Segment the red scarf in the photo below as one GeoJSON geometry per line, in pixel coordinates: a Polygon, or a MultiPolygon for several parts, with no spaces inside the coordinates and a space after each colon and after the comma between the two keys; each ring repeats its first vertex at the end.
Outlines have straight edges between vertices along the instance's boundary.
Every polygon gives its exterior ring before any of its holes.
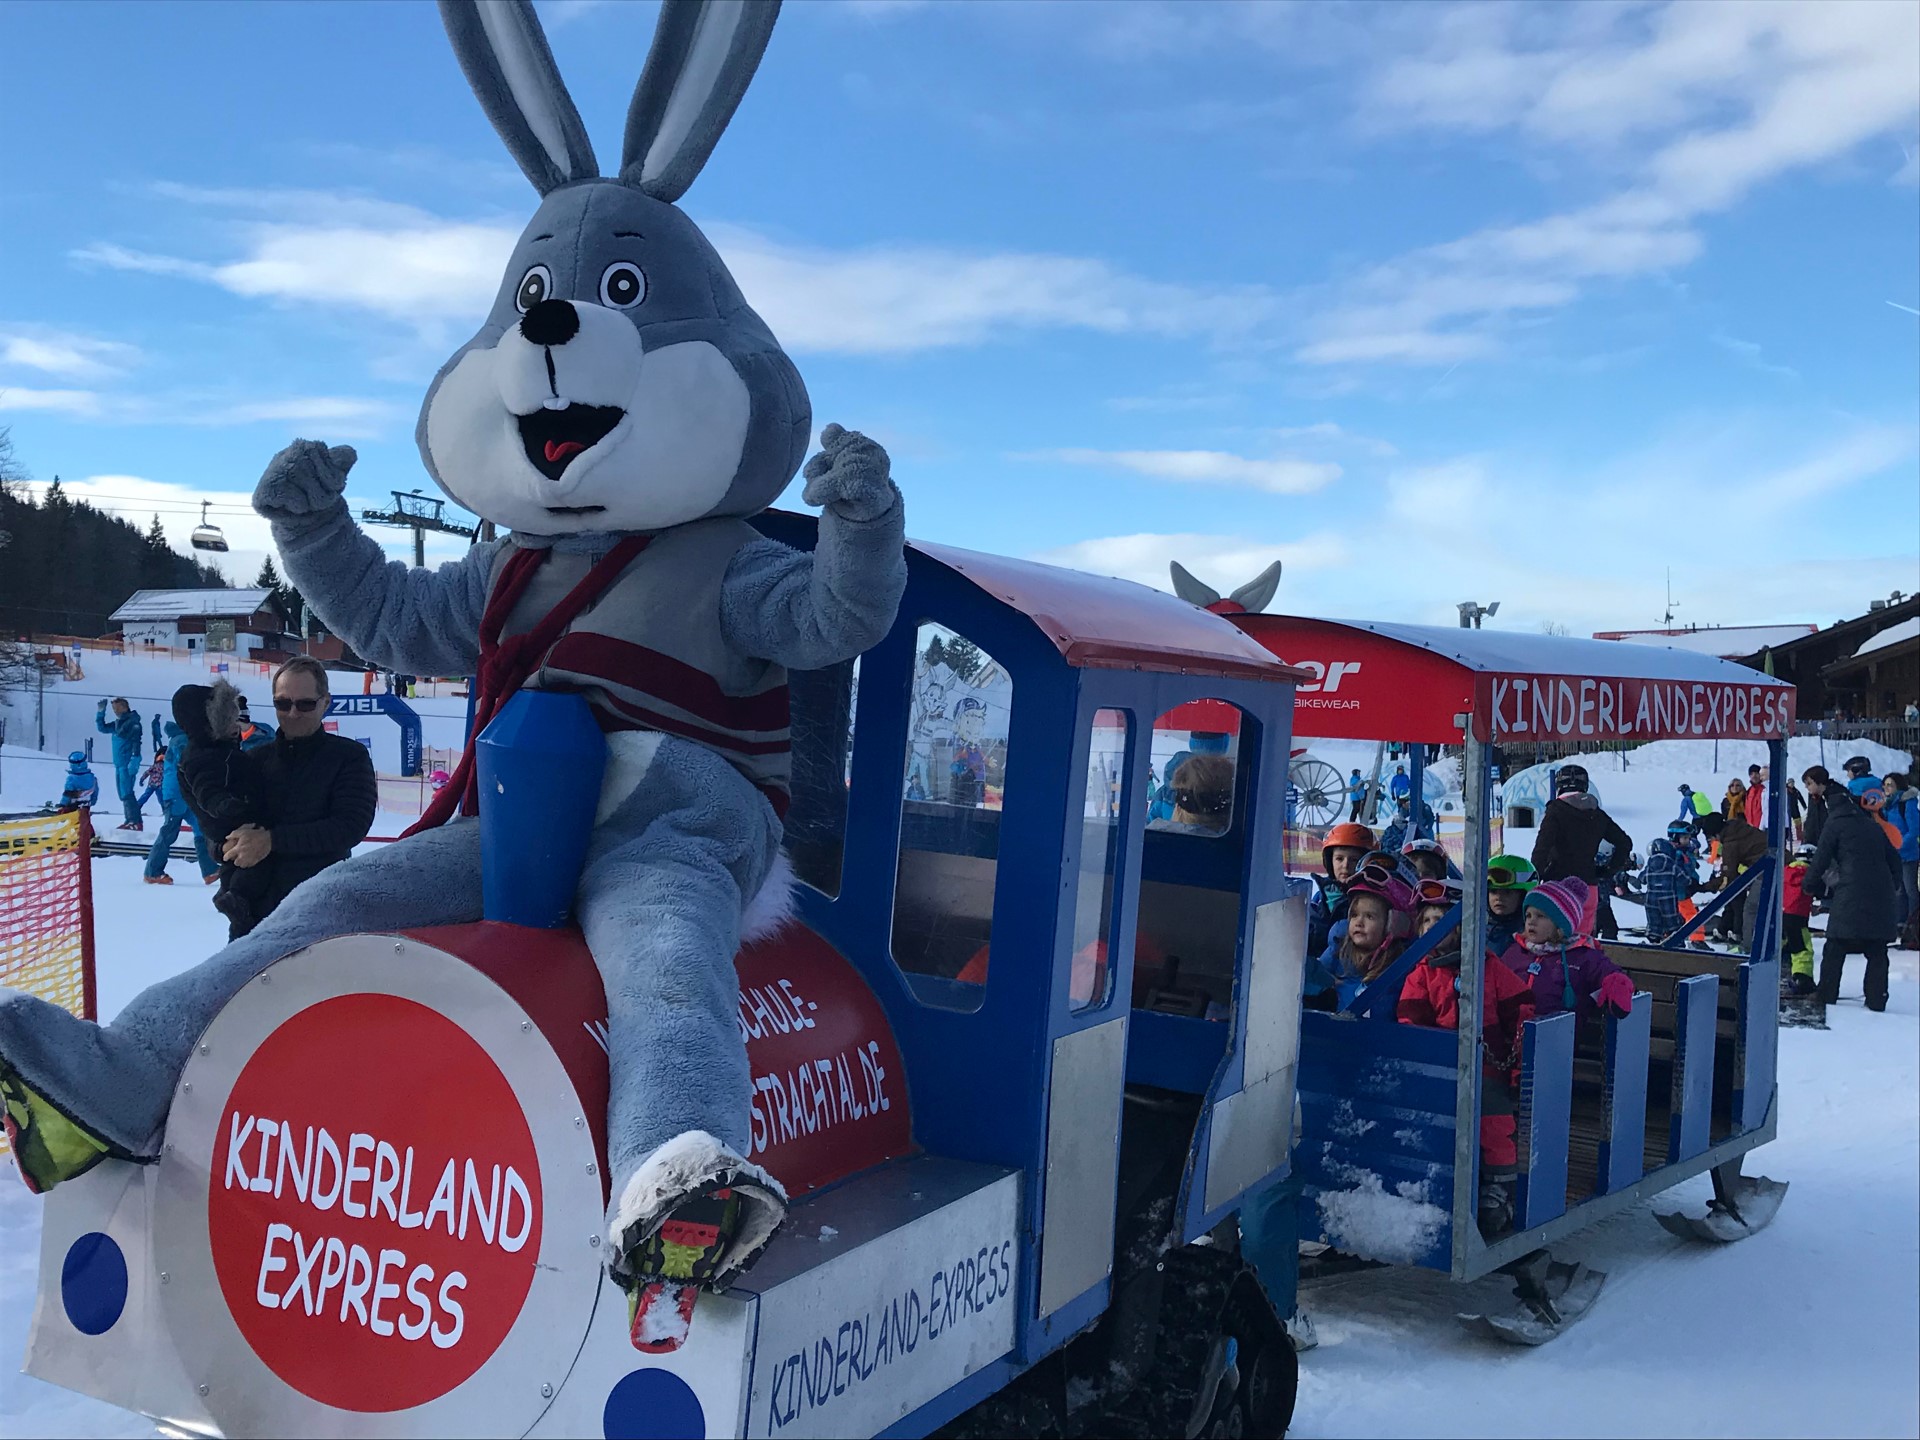
{"type": "Polygon", "coordinates": [[[649,545],[649,535],[624,538],[530,631],[501,640],[501,632],[536,572],[552,552],[546,548],[520,548],[507,560],[487,602],[479,630],[480,651],[473,716],[462,755],[449,781],[435,796],[418,821],[403,832],[402,839],[450,820],[456,808],[466,816],[478,814],[478,787],[475,742],[506,702],[542,664],[545,656],[571,622],[649,545]]]}

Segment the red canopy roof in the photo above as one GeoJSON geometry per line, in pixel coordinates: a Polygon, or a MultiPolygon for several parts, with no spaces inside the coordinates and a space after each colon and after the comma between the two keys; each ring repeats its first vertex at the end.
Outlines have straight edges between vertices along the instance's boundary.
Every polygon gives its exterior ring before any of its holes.
{"type": "Polygon", "coordinates": [[[1711,656],[1647,646],[1511,632],[1251,614],[1232,616],[1232,622],[1289,662],[1312,673],[1297,691],[1295,729],[1302,736],[1457,744],[1469,720],[1477,738],[1494,741],[1645,740],[1672,738],[1783,738],[1792,732],[1795,692],[1787,683],[1711,656]]]}
{"type": "Polygon", "coordinates": [[[959,574],[986,593],[1028,616],[1073,667],[1165,671],[1287,683],[1309,677],[1278,660],[1272,651],[1245,635],[1230,621],[1148,586],[1048,565],[921,542],[910,542],[909,549],[959,574]]]}

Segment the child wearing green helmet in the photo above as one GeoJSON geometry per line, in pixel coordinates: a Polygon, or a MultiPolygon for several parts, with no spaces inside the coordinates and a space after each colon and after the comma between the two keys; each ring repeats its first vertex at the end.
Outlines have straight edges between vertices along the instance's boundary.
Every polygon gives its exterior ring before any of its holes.
{"type": "Polygon", "coordinates": [[[1534,867],[1526,858],[1504,854],[1491,857],[1488,866],[1487,950],[1493,957],[1503,954],[1519,934],[1523,921],[1522,907],[1525,896],[1539,882],[1534,867]]]}

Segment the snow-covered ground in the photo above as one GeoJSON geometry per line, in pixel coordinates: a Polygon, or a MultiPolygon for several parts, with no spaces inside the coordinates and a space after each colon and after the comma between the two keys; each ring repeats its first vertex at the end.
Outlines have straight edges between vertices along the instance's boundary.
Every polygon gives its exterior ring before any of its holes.
{"type": "MultiPolygon", "coordinates": [[[[111,792],[110,738],[94,728],[99,700],[124,697],[144,721],[144,758],[152,760],[151,717],[171,718],[171,696],[181,684],[207,684],[216,676],[209,661],[87,651],[80,658],[84,678],[73,681],[49,677],[43,693],[33,689],[0,691],[0,717],[5,719],[9,743],[33,745],[43,724],[46,752],[60,758],[91,743],[107,792],[111,792]]],[[[459,749],[464,739],[466,700],[449,695],[408,701],[421,719],[424,745],[435,749],[459,749]]],[[[381,716],[349,717],[337,721],[340,733],[370,741],[376,769],[385,775],[399,773],[398,726],[381,716]]],[[[270,675],[257,665],[236,661],[224,675],[246,695],[254,718],[274,723],[270,675]]],[[[341,672],[332,681],[338,694],[360,694],[360,678],[341,672]]],[[[60,783],[55,769],[52,794],[57,795],[60,783]]]]}
{"type": "MultiPolygon", "coordinates": [[[[1756,1153],[1749,1167],[1793,1186],[1770,1229],[1737,1246],[1710,1249],[1681,1243],[1658,1228],[1645,1207],[1617,1217],[1570,1240],[1563,1250],[1609,1275],[1595,1310],[1569,1334],[1536,1351],[1494,1348],[1465,1334],[1452,1317],[1460,1309],[1504,1308],[1504,1281],[1461,1287],[1423,1271],[1374,1271],[1312,1286],[1304,1293],[1322,1344],[1304,1357],[1295,1435],[1705,1435],[1912,1436],[1920,1433],[1920,1006],[1920,955],[1896,951],[1889,1010],[1876,1016],[1861,1008],[1859,962],[1854,960],[1829,1032],[1786,1030],[1780,1038],[1780,1139],[1756,1153]]],[[[225,929],[200,885],[142,886],[137,859],[104,856],[94,863],[101,1009],[109,1017],[146,984],[218,949],[225,929]]],[[[1717,794],[1750,757],[1724,745],[1718,773],[1708,757],[1651,745],[1634,754],[1624,772],[1614,755],[1589,762],[1609,807],[1644,845],[1677,810],[1679,778],[1717,794]]],[[[153,1434],[143,1420],[17,1374],[0,1379],[0,1436],[153,1434]]],[[[39,1205],[9,1174],[0,1177],[0,1357],[22,1355],[36,1291],[39,1205]]],[[[0,767],[0,812],[35,808],[47,795],[39,771],[58,772],[10,747],[0,767]]],[[[1701,1208],[1710,1190],[1704,1176],[1663,1198],[1701,1208]]],[[[1886,768],[1896,757],[1851,744],[1829,748],[1829,765],[1860,749],[1886,768]]],[[[1817,761],[1795,745],[1794,770],[1817,761]]]]}

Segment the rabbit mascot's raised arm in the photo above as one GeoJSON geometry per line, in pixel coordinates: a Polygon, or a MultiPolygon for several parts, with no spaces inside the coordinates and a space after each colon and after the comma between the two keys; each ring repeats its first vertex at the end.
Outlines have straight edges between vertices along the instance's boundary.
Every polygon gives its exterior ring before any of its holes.
{"type": "MultiPolygon", "coordinates": [[[[806,470],[806,502],[825,507],[811,556],[762,537],[748,524],[791,480],[809,438],[810,405],[798,374],[701,232],[674,203],[699,172],[748,86],[778,10],[763,0],[666,0],[627,119],[619,174],[605,179],[527,0],[444,0],[445,28],[489,118],[543,199],[516,246],[484,326],[435,377],[416,430],[425,466],[453,499],[511,533],[432,573],[393,563],[357,528],[342,497],[353,451],[300,440],[274,458],[255,492],[292,580],[332,629],[372,662],[401,672],[478,675],[482,718],[519,686],[569,688],[587,697],[608,739],[608,770],[575,908],[604,980],[610,1008],[611,1271],[634,1299],[636,1338],[674,1343],[701,1284],[721,1285],[764,1245],[785,1214],[779,1184],[747,1160],[749,1082],[732,964],[749,904],[788,883],[779,856],[789,768],[786,670],[837,664],[876,643],[891,626],[905,581],[902,503],[879,445],[831,425],[806,470]]],[[[471,753],[409,839],[321,872],[255,930],[194,970],[149,989],[104,1028],[18,994],[0,1001],[0,1080],[22,1170],[38,1189],[72,1177],[102,1155],[155,1156],[173,1087],[195,1038],[239,987],[277,958],[329,935],[473,921],[482,913],[478,822],[450,815],[473,804],[471,753]]]]}

